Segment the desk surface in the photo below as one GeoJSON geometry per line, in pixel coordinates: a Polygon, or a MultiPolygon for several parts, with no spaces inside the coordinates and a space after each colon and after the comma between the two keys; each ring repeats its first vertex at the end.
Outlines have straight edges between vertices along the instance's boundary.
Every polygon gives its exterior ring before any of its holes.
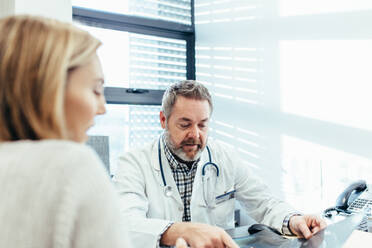
{"type": "Polygon", "coordinates": [[[227,233],[234,239],[239,238],[243,238],[248,236],[249,235],[248,230],[249,226],[243,226],[239,227],[231,229],[226,230],[227,233]]]}
{"type": "Polygon", "coordinates": [[[365,247],[365,244],[372,244],[372,234],[370,233],[361,232],[355,229],[359,224],[364,216],[360,215],[354,215],[336,223],[329,225],[326,229],[322,230],[313,236],[311,239],[307,240],[295,238],[291,239],[287,239],[282,236],[272,233],[268,230],[262,231],[249,236],[248,230],[248,226],[239,227],[234,229],[226,230],[235,241],[242,247],[267,248],[281,247],[284,248],[311,248],[334,247],[350,248],[353,247],[365,247]]]}
{"type": "Polygon", "coordinates": [[[351,235],[347,241],[344,245],[343,248],[351,248],[362,247],[366,247],[366,244],[372,244],[372,233],[365,232],[357,230],[355,230],[351,235]]]}

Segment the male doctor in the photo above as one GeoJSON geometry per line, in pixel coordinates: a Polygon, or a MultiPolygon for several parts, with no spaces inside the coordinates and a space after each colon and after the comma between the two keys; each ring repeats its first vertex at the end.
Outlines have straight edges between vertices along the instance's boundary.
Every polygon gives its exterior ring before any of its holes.
{"type": "Polygon", "coordinates": [[[238,247],[223,229],[234,228],[234,212],[235,200],[238,200],[250,216],[258,222],[268,225],[285,234],[301,236],[307,238],[311,237],[314,233],[325,227],[325,221],[319,217],[310,215],[301,215],[287,204],[273,197],[266,186],[256,177],[251,172],[247,166],[243,165],[233,151],[208,138],[208,128],[213,108],[211,96],[206,88],[201,84],[195,81],[188,80],[171,85],[164,93],[160,115],[160,123],[165,132],[151,144],[128,153],[121,157],[118,166],[114,181],[122,202],[122,211],[132,242],[137,247],[156,247],[160,245],[175,245],[177,238],[182,237],[190,247],[238,247]]]}

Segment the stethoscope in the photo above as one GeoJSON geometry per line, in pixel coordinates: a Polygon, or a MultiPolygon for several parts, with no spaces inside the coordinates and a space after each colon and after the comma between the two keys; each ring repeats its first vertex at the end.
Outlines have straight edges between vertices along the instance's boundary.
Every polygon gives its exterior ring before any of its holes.
{"type": "MultiPolygon", "coordinates": [[[[214,200],[213,197],[213,193],[212,195],[212,199],[208,199],[208,193],[207,184],[210,179],[210,175],[206,176],[206,168],[207,166],[211,166],[215,168],[217,177],[219,176],[219,168],[216,164],[212,162],[211,154],[210,150],[208,146],[206,146],[207,152],[208,152],[209,162],[205,163],[202,167],[202,172],[203,192],[203,196],[205,203],[207,206],[214,205],[214,203],[210,204],[210,202],[214,200]]],[[[161,152],[160,139],[159,137],[158,144],[158,156],[160,168],[161,175],[164,187],[164,195],[168,197],[170,197],[173,195],[173,191],[171,186],[166,183],[163,167],[162,163],[161,152]]]]}

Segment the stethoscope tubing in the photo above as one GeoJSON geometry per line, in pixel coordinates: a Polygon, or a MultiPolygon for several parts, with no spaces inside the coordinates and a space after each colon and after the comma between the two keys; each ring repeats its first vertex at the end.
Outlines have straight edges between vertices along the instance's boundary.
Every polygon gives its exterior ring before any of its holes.
{"type": "Polygon", "coordinates": [[[160,168],[162,179],[164,187],[168,186],[166,185],[166,181],[165,178],[162,164],[161,151],[160,143],[160,139],[159,137],[158,144],[158,156],[160,168]]]}
{"type": "MultiPolygon", "coordinates": [[[[161,153],[161,148],[160,139],[159,137],[158,144],[158,155],[160,170],[163,183],[164,187],[167,187],[167,184],[165,178],[162,162],[161,153]]],[[[206,166],[210,165],[214,167],[215,167],[216,171],[217,178],[219,175],[219,168],[216,164],[212,162],[212,159],[210,150],[208,146],[206,146],[207,152],[208,152],[209,162],[203,165],[202,170],[202,176],[205,176],[205,170],[206,166]]]]}

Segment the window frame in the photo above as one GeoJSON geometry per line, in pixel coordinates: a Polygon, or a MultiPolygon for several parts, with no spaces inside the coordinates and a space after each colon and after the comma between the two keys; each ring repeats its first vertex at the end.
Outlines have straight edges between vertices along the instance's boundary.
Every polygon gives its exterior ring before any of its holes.
{"type": "MultiPolygon", "coordinates": [[[[127,32],[182,40],[186,40],[186,79],[191,80],[195,80],[195,40],[194,17],[194,0],[191,0],[191,25],[184,24],[168,21],[124,14],[113,13],[80,7],[72,6],[72,17],[74,21],[77,21],[85,25],[114,30],[127,32]]],[[[164,90],[143,89],[118,87],[105,87],[105,97],[108,104],[148,105],[161,105],[162,97],[164,93],[164,90]]]]}

